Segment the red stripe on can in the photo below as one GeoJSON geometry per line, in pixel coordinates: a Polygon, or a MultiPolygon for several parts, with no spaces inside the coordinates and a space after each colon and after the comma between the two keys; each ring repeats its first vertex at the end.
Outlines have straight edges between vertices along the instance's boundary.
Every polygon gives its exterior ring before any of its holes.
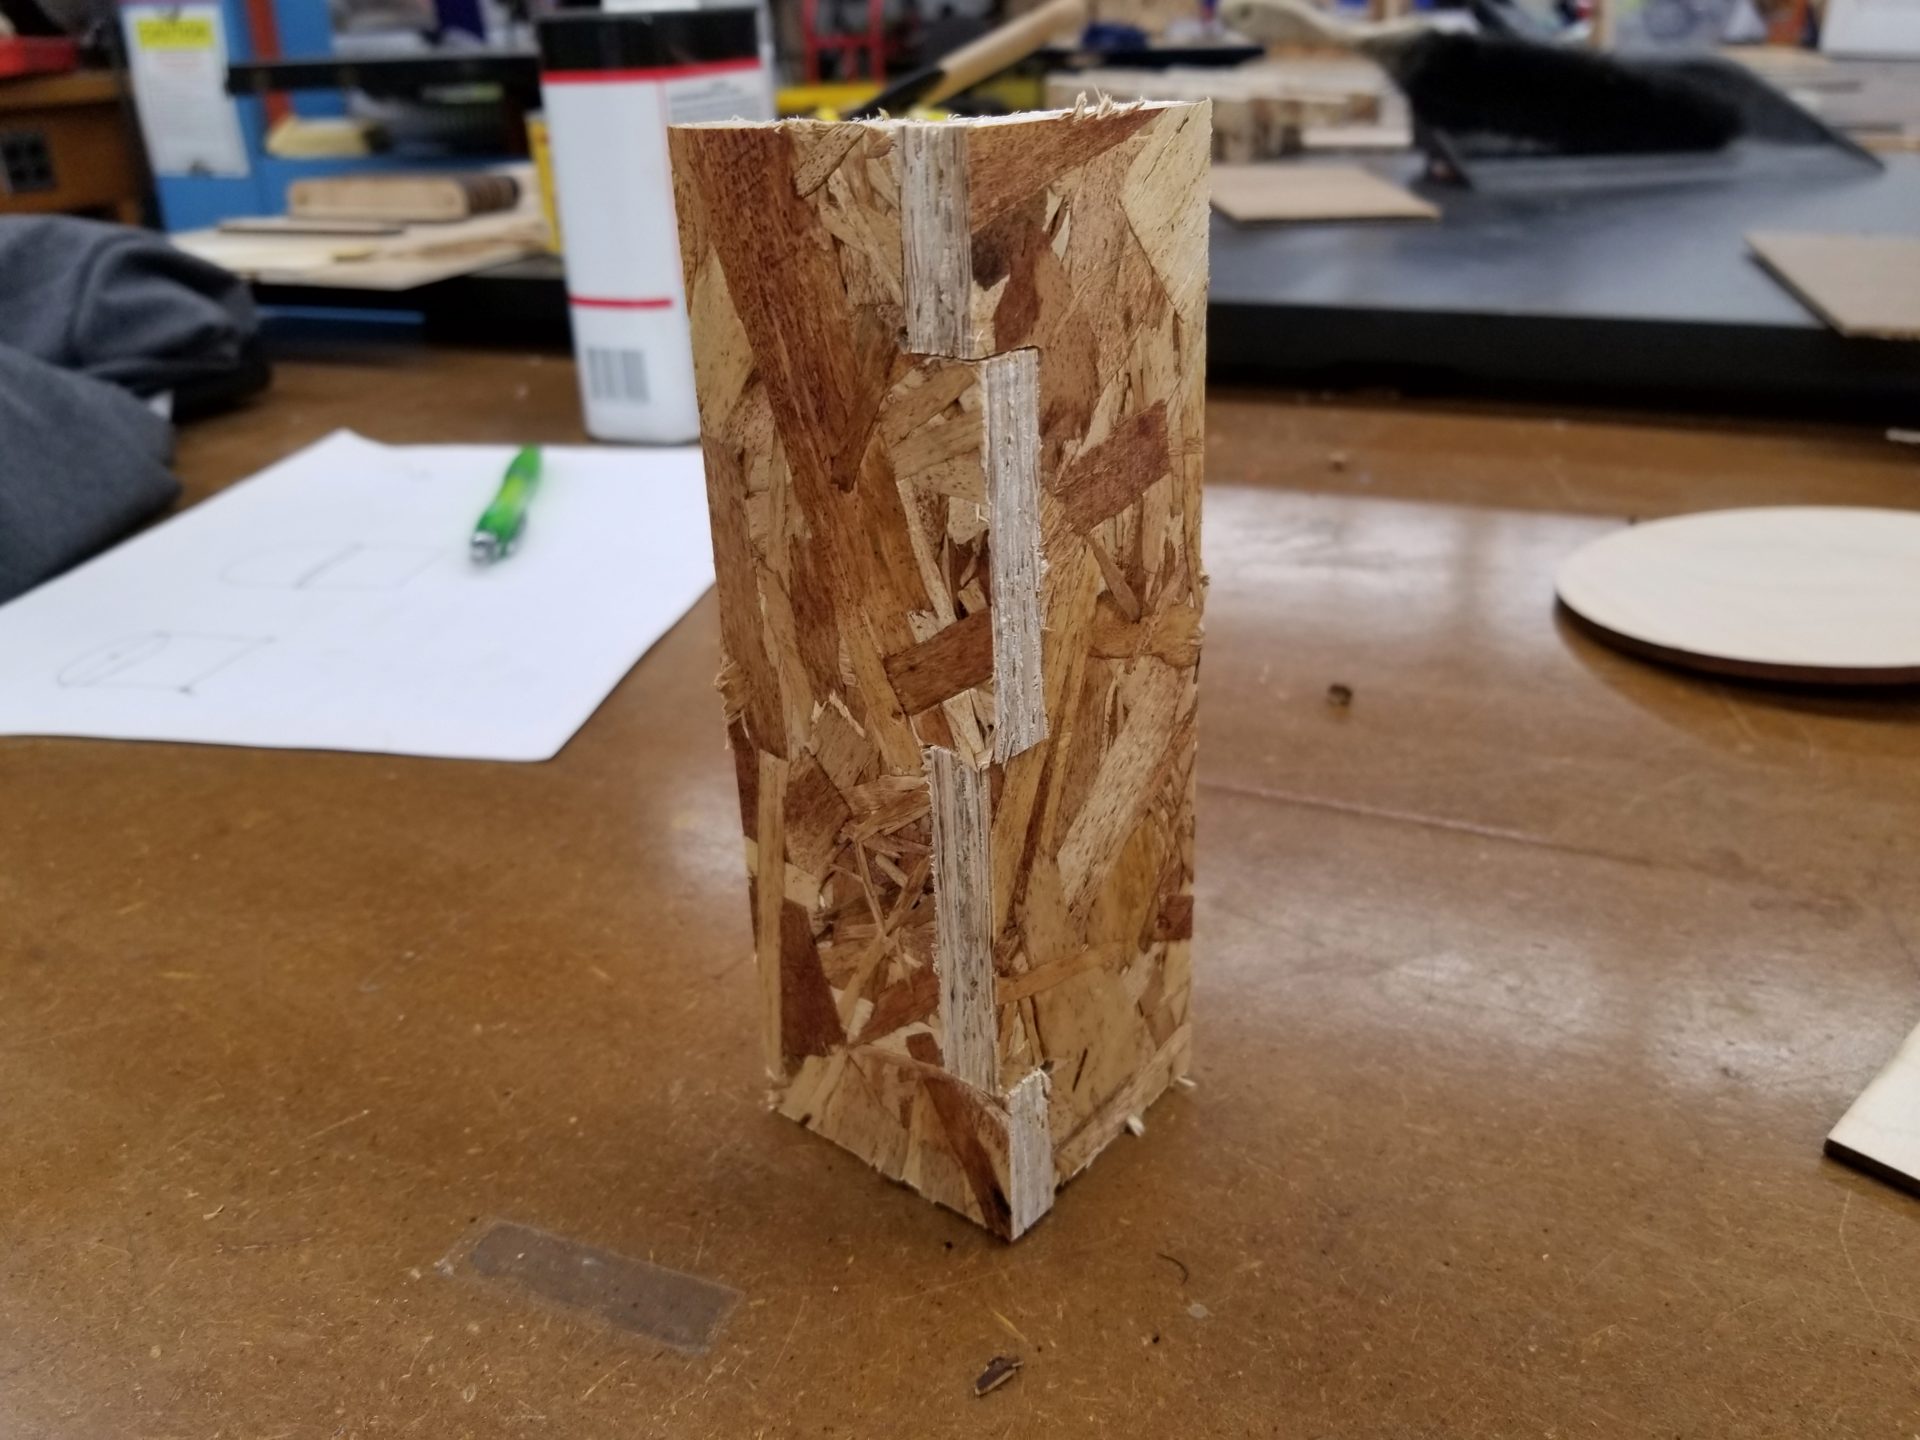
{"type": "Polygon", "coordinates": [[[571,305],[587,308],[652,310],[672,308],[675,302],[671,297],[654,297],[632,298],[584,296],[570,294],[568,298],[571,305]]]}
{"type": "Polygon", "coordinates": [[[761,62],[756,56],[729,60],[693,63],[678,66],[597,70],[568,70],[543,72],[542,84],[592,84],[654,82],[759,69],[761,62]]]}

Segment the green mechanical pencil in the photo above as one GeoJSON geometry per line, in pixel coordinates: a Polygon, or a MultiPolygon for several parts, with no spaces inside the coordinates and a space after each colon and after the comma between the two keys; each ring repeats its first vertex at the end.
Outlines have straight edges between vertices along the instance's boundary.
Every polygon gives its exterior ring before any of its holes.
{"type": "Polygon", "coordinates": [[[543,459],[539,446],[526,446],[518,452],[509,465],[498,491],[476,523],[470,542],[470,555],[476,564],[489,565],[508,556],[518,543],[524,530],[531,501],[540,484],[543,459]]]}

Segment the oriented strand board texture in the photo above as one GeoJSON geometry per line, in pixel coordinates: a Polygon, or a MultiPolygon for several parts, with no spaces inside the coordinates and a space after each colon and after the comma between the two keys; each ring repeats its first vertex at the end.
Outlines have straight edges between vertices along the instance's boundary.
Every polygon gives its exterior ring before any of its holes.
{"type": "Polygon", "coordinates": [[[671,137],[716,553],[724,653],[720,684],[739,781],[767,1050],[779,1110],[1000,1234],[1013,1236],[1187,1065],[1195,714],[1203,578],[1199,569],[1208,109],[1174,104],[948,124],[798,122],[677,128],[671,137]]]}

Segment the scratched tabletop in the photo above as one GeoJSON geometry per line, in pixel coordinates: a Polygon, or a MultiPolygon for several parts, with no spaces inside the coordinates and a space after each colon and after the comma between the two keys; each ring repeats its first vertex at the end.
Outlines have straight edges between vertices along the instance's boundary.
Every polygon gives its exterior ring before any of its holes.
{"type": "MultiPolygon", "coordinates": [[[[144,744],[0,739],[0,1432],[7,1440],[195,1437],[1308,1436],[1908,1436],[1920,1427],[1920,1203],[1821,1159],[1822,1135],[1920,1018],[1920,699],[1907,694],[1819,696],[1698,679],[1608,652],[1555,617],[1554,563],[1627,519],[1741,504],[1920,505],[1920,457],[1873,431],[1218,392],[1211,397],[1192,1089],[1169,1095],[1009,1248],[764,1111],[737,802],[721,729],[711,596],[640,663],[555,761],[523,766],[144,744]]],[[[186,428],[178,456],[192,501],[343,424],[388,442],[578,440],[576,380],[563,357],[308,339],[283,345],[274,389],[248,409],[186,428]]]]}

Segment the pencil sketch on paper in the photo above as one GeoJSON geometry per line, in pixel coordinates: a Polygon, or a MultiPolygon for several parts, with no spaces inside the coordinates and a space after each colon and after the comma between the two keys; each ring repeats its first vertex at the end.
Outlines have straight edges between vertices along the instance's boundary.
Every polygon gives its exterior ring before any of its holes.
{"type": "Polygon", "coordinates": [[[411,545],[321,542],[278,546],[241,557],[228,564],[221,572],[221,581],[238,587],[311,591],[395,591],[419,576],[447,553],[442,547],[411,545]]]}
{"type": "Polygon", "coordinates": [[[65,689],[108,688],[170,691],[191,696],[208,680],[259,649],[274,642],[272,638],[180,632],[152,631],[121,638],[97,647],[69,662],[55,675],[55,685],[65,689]]]}

